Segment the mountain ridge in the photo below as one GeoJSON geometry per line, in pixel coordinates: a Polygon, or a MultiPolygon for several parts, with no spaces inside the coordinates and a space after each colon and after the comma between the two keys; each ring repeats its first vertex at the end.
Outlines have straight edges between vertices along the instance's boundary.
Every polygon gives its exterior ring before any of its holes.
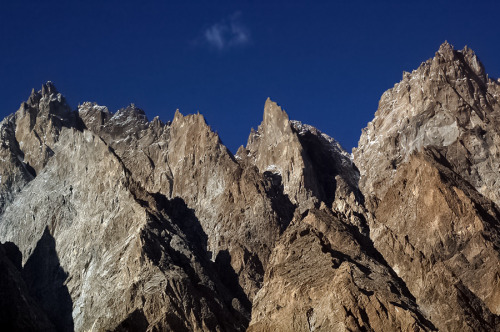
{"type": "MultiPolygon", "coordinates": [[[[362,132],[358,146],[350,155],[330,136],[313,127],[291,119],[278,104],[267,98],[261,124],[249,134],[247,145],[233,155],[200,114],[182,115],[177,109],[172,121],[148,120],[145,112],[132,104],[113,113],[96,103],[86,102],[73,111],[50,81],[32,93],[16,112],[0,122],[0,240],[13,242],[22,256],[23,277],[9,274],[30,300],[18,303],[32,326],[54,326],[56,330],[132,330],[227,331],[400,330],[423,331],[446,330],[480,331],[500,330],[500,169],[500,84],[488,77],[476,54],[466,47],[458,52],[445,41],[435,55],[382,95],[375,117],[362,132]]],[[[17,264],[5,263],[9,271],[17,264]]],[[[21,323],[1,318],[10,324],[21,323]]],[[[0,246],[0,260],[5,260],[0,246]]]]}

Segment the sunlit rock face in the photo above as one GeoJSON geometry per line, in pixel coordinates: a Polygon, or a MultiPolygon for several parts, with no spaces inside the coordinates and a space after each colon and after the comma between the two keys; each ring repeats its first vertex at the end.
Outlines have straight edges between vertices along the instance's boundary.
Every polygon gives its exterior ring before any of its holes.
{"type": "Polygon", "coordinates": [[[436,147],[449,163],[451,168],[471,184],[483,195],[500,205],[500,180],[498,176],[500,161],[500,102],[500,86],[498,81],[489,78],[475,53],[467,47],[460,51],[454,50],[452,46],[445,42],[439,49],[434,58],[427,60],[411,73],[403,73],[403,80],[382,95],[375,117],[362,132],[358,148],[354,149],[354,158],[362,176],[360,187],[367,197],[381,198],[391,183],[397,167],[407,161],[412,152],[431,146],[436,147]]]}
{"type": "Polygon", "coordinates": [[[149,120],[144,111],[132,104],[113,113],[107,107],[86,101],[73,111],[50,81],[39,91],[34,90],[17,111],[0,122],[0,242],[0,293],[0,325],[10,330],[77,331],[488,331],[500,330],[500,219],[499,84],[487,76],[476,55],[468,48],[458,52],[445,42],[432,60],[428,60],[383,95],[374,119],[364,131],[352,156],[332,138],[314,127],[290,119],[284,110],[269,98],[265,103],[262,124],[250,133],[247,144],[233,156],[200,114],[182,115],[178,110],[171,121],[149,120]]]}
{"type": "Polygon", "coordinates": [[[425,62],[411,73],[404,73],[403,80],[382,95],[374,120],[364,130],[354,154],[355,163],[360,171],[360,188],[364,195],[368,210],[375,215],[369,221],[370,237],[387,262],[408,286],[422,312],[441,330],[479,331],[477,330],[499,330],[500,268],[500,226],[499,222],[500,184],[500,138],[499,134],[500,106],[500,84],[487,76],[477,56],[467,47],[459,52],[447,43],[443,43],[434,58],[425,62]]]}

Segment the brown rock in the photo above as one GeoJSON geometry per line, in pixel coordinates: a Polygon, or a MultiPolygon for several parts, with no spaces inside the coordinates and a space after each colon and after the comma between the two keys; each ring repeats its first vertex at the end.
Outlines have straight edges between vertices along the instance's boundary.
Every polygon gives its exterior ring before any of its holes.
{"type": "Polygon", "coordinates": [[[500,204],[500,182],[498,176],[500,161],[500,136],[499,132],[500,110],[500,85],[485,74],[484,69],[476,55],[467,47],[460,51],[455,51],[449,43],[444,43],[434,57],[421,64],[419,68],[411,73],[404,73],[402,81],[383,94],[373,121],[364,129],[359,142],[359,146],[354,152],[355,162],[361,173],[360,186],[366,196],[380,199],[392,182],[394,171],[399,164],[406,162],[413,151],[418,151],[427,146],[436,146],[449,162],[454,170],[475,187],[479,192],[500,204]]]}
{"type": "Polygon", "coordinates": [[[500,226],[499,197],[500,90],[498,82],[489,79],[475,54],[468,48],[458,52],[445,42],[433,58],[427,61],[382,96],[376,116],[364,131],[353,159],[334,139],[311,126],[293,120],[273,101],[267,99],[262,123],[235,156],[221,142],[200,114],[184,116],[177,111],[172,122],[148,121],[144,111],[132,104],[114,113],[94,103],[83,103],[74,113],[50,82],[32,94],[17,112],[0,122],[0,241],[13,241],[20,251],[0,249],[1,277],[9,287],[0,287],[7,301],[17,304],[12,307],[13,326],[64,330],[235,331],[306,331],[319,330],[416,331],[439,330],[484,331],[498,330],[500,309],[500,226]]]}
{"type": "Polygon", "coordinates": [[[321,210],[311,210],[303,220],[295,222],[289,227],[275,247],[266,274],[263,287],[255,298],[251,321],[248,331],[353,331],[357,330],[382,331],[402,330],[409,331],[426,331],[434,329],[433,325],[424,318],[405,286],[385,264],[378,253],[370,245],[366,238],[361,235],[351,226],[325,207],[321,210]]]}
{"type": "Polygon", "coordinates": [[[387,191],[376,211],[376,221],[370,224],[371,235],[376,247],[396,272],[405,282],[422,310],[437,327],[444,330],[479,331],[497,330],[500,325],[499,313],[500,285],[498,277],[500,272],[500,213],[494,204],[479,193],[458,175],[442,164],[445,160],[437,150],[411,155],[407,164],[400,165],[394,178],[394,183],[387,191]]]}
{"type": "Polygon", "coordinates": [[[423,313],[441,330],[482,331],[499,330],[498,309],[500,264],[499,257],[500,231],[498,166],[500,162],[498,151],[499,85],[488,77],[477,57],[469,48],[456,52],[450,44],[444,43],[434,58],[425,62],[415,72],[403,74],[403,80],[382,96],[375,118],[363,132],[358,148],[354,152],[355,161],[361,172],[360,186],[366,198],[368,210],[375,214],[375,218],[368,218],[371,239],[388,263],[407,285],[423,313]]]}
{"type": "Polygon", "coordinates": [[[233,329],[241,330],[246,321],[238,311],[229,307],[232,299],[205,257],[199,239],[203,234],[196,226],[198,221],[181,200],[169,201],[165,198],[154,197],[143,190],[139,184],[135,183],[121,161],[101,139],[88,131],[81,132],[74,129],[62,128],[58,142],[54,146],[54,154],[45,167],[16,197],[2,215],[0,231],[3,240],[11,240],[18,244],[23,254],[25,268],[30,266],[28,275],[35,276],[31,288],[38,294],[42,306],[49,315],[59,315],[55,325],[64,326],[66,320],[74,324],[75,330],[96,330],[113,329],[124,321],[147,321],[150,328],[201,330],[233,329]],[[45,297],[44,292],[62,288],[68,290],[45,297]],[[61,302],[68,305],[61,311],[61,302]]]}

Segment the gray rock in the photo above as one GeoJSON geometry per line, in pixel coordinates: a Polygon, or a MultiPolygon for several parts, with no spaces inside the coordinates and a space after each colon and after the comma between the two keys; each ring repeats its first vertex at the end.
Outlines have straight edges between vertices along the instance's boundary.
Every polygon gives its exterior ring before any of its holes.
{"type": "Polygon", "coordinates": [[[276,103],[266,100],[262,124],[250,133],[247,145],[232,155],[200,114],[183,116],[178,110],[171,122],[149,121],[143,111],[132,104],[114,113],[103,106],[86,102],[73,112],[50,81],[39,91],[33,90],[26,103],[0,123],[0,241],[12,241],[0,247],[2,325],[22,330],[101,331],[232,331],[395,330],[428,331],[436,330],[487,331],[499,330],[500,274],[499,150],[500,88],[497,81],[489,79],[476,55],[468,48],[458,52],[445,42],[432,60],[428,60],[383,95],[374,119],[363,132],[358,147],[351,156],[334,139],[311,126],[292,120],[276,103]]]}

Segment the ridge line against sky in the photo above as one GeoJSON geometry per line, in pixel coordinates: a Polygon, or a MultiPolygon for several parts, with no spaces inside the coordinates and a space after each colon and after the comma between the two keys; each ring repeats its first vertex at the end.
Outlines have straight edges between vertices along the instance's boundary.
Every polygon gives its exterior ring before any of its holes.
{"type": "Polygon", "coordinates": [[[283,107],[292,119],[312,125],[339,141],[348,151],[357,144],[362,129],[372,119],[382,93],[401,80],[403,71],[411,71],[433,56],[440,44],[446,40],[459,49],[467,45],[476,52],[490,77],[499,77],[500,29],[497,20],[500,4],[493,1],[470,3],[466,1],[374,2],[365,1],[343,2],[298,2],[199,1],[195,2],[129,1],[84,1],[66,2],[49,0],[42,3],[34,1],[4,2],[0,4],[0,41],[2,48],[0,55],[0,118],[13,113],[28,96],[31,90],[50,80],[67,99],[72,108],[85,101],[93,101],[106,106],[113,112],[131,103],[145,110],[150,119],[157,115],[164,121],[172,120],[176,108],[184,114],[200,112],[232,152],[245,143],[251,128],[260,125],[265,100],[268,96],[283,107]]]}

